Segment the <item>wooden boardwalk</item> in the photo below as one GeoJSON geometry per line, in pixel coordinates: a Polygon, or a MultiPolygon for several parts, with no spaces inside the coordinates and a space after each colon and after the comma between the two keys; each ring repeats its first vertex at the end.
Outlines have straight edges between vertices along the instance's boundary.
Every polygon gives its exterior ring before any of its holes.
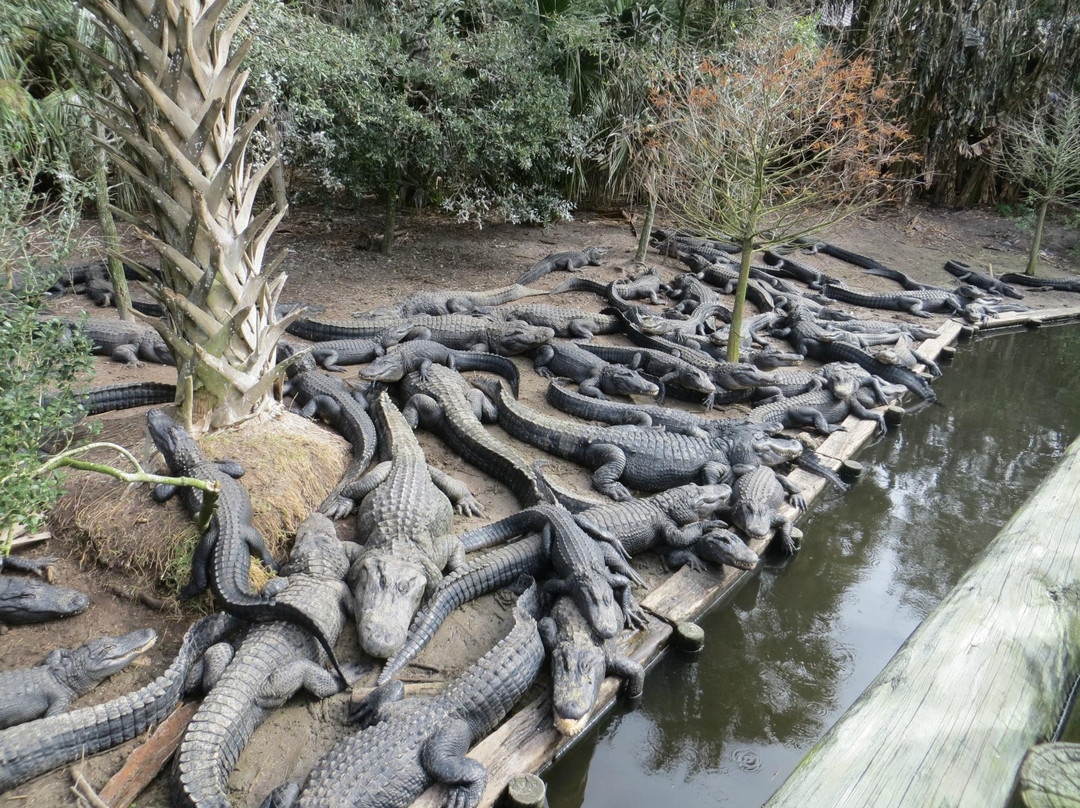
{"type": "MultiPolygon", "coordinates": [[[[648,628],[620,639],[620,646],[628,656],[647,667],[666,651],[675,624],[694,620],[718,604],[731,598],[739,586],[757,572],[725,567],[698,572],[684,567],[652,590],[641,604],[649,616],[648,628]]],[[[496,805],[512,776],[524,773],[539,774],[589,730],[569,739],[554,729],[549,693],[522,707],[468,753],[488,768],[488,782],[479,808],[496,805]]],[[[833,433],[817,449],[826,465],[835,470],[852,457],[875,435],[876,423],[851,416],[843,424],[845,431],[833,433]]],[[[1080,306],[1071,308],[1013,313],[994,319],[986,328],[1026,326],[1080,318],[1080,306]]],[[[918,352],[933,361],[964,333],[965,325],[950,319],[940,326],[937,336],[922,343],[918,352]]],[[[822,478],[797,468],[787,476],[799,486],[808,506],[828,484],[822,478]]],[[[595,723],[613,707],[621,681],[608,676],[590,722],[595,723]]],[[[432,786],[413,804],[414,808],[439,808],[445,797],[445,786],[432,786]]],[[[765,550],[767,539],[748,543],[759,554],[765,550]]],[[[786,504],[785,514],[795,519],[801,512],[786,504]]]]}

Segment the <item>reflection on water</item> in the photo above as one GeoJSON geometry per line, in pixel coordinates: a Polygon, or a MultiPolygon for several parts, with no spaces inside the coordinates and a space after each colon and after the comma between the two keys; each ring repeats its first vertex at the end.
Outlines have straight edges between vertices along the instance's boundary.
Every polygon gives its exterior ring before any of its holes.
{"type": "Polygon", "coordinates": [[[694,805],[753,806],[765,802],[819,737],[857,697],[1049,471],[1063,450],[1080,432],[1080,326],[1065,327],[988,338],[961,349],[953,366],[934,384],[943,405],[925,409],[860,457],[868,472],[848,494],[826,493],[802,523],[805,547],[791,563],[767,569],[739,593],[730,607],[702,618],[707,647],[694,662],[669,655],[648,676],[642,705],[636,712],[614,715],[547,773],[552,808],[694,805]]]}

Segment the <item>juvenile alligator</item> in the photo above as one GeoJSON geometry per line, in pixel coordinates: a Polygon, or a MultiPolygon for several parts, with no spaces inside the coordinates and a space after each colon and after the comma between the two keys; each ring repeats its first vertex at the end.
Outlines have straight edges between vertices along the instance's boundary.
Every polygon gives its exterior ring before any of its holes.
{"type": "Polygon", "coordinates": [[[516,284],[529,284],[549,273],[555,271],[575,271],[588,266],[600,266],[604,263],[600,260],[608,253],[609,249],[605,247],[592,246],[580,251],[570,251],[550,254],[532,266],[517,279],[516,284]]]}
{"type": "MultiPolygon", "coordinates": [[[[210,521],[193,553],[191,579],[179,594],[184,600],[198,595],[208,587],[226,612],[250,622],[291,621],[313,633],[340,675],[344,676],[329,639],[307,613],[290,603],[280,603],[272,596],[250,593],[249,588],[250,554],[257,553],[265,565],[276,571],[278,567],[265,545],[262,537],[252,524],[251,504],[247,492],[237,480],[243,473],[243,467],[234,461],[206,461],[193,437],[158,408],[147,412],[148,431],[172,474],[217,482],[220,488],[210,521]]],[[[161,484],[154,489],[154,497],[159,503],[179,493],[190,515],[198,517],[202,509],[202,492],[192,488],[161,484]]]]}
{"type": "Polygon", "coordinates": [[[634,370],[640,369],[657,379],[659,390],[657,403],[662,405],[668,385],[675,385],[688,392],[706,395],[704,403],[705,409],[711,409],[715,397],[716,387],[704,370],[680,358],[656,349],[590,344],[584,344],[581,348],[608,362],[615,362],[627,365],[634,370]]]}
{"type": "MultiPolygon", "coordinates": [[[[272,713],[302,688],[318,698],[326,698],[340,691],[344,684],[323,667],[325,654],[309,633],[288,622],[265,622],[251,627],[233,655],[231,646],[223,643],[221,663],[228,663],[193,718],[178,749],[174,772],[173,805],[206,808],[227,808],[231,804],[226,791],[227,779],[252,734],[272,713]]],[[[279,576],[266,585],[279,601],[306,612],[329,640],[336,641],[352,609],[351,594],[344,581],[350,562],[350,548],[359,553],[359,544],[339,541],[332,523],[324,516],[315,512],[299,526],[294,547],[279,576]]]]}
{"type": "Polygon", "coordinates": [[[789,518],[779,513],[779,508],[788,500],[798,509],[805,509],[805,502],[795,486],[785,477],[764,466],[760,466],[736,478],[732,490],[732,505],[730,511],[730,521],[752,539],[762,539],[775,529],[783,553],[793,554],[797,548],[792,535],[792,524],[789,518]]]}
{"type": "Polygon", "coordinates": [[[808,254],[822,254],[830,256],[864,269],[879,268],[883,266],[876,260],[848,250],[827,242],[813,242],[803,239],[799,239],[795,242],[809,247],[808,254]]]}
{"type": "Polygon", "coordinates": [[[549,417],[522,404],[511,396],[498,381],[477,379],[475,383],[496,403],[500,424],[508,433],[543,450],[593,469],[592,482],[597,490],[616,500],[626,500],[632,497],[626,485],[647,491],[660,491],[689,482],[712,484],[722,482],[727,473],[725,456],[708,441],[684,435],[662,432],[649,427],[630,426],[600,427],[549,417]]]}
{"type": "Polygon", "coordinates": [[[555,306],[547,304],[533,304],[529,305],[499,307],[484,310],[487,314],[505,321],[519,321],[528,323],[535,327],[553,330],[555,336],[585,339],[592,339],[595,334],[617,333],[621,328],[619,319],[615,315],[597,313],[582,309],[555,306]]]}
{"type": "Polygon", "coordinates": [[[1016,273],[1006,273],[1001,276],[1001,280],[1006,283],[1019,285],[1027,287],[1072,292],[1080,292],[1080,279],[1074,278],[1044,278],[1016,273]]]}
{"type": "Polygon", "coordinates": [[[520,597],[514,609],[514,626],[508,635],[435,698],[403,700],[404,688],[400,681],[387,682],[368,695],[352,714],[366,729],[339,742],[315,764],[296,803],[283,798],[289,789],[283,787],[263,804],[289,808],[294,804],[299,808],[403,808],[413,802],[432,782],[443,782],[450,786],[446,804],[458,808],[477,808],[487,777],[484,766],[464,755],[472,744],[494,729],[520,697],[532,686],[546,655],[535,623],[538,611],[536,587],[533,583],[520,597]]]}
{"type": "Polygon", "coordinates": [[[860,385],[854,375],[839,372],[834,363],[825,367],[828,381],[826,387],[789,398],[785,398],[757,407],[750,412],[750,419],[763,424],[781,424],[786,427],[810,425],[823,434],[830,434],[841,429],[839,425],[850,413],[860,418],[876,421],[880,434],[885,433],[886,427],[882,414],[867,409],[857,395],[860,385]]]}
{"type": "Polygon", "coordinates": [[[534,357],[534,367],[537,373],[546,378],[563,377],[572,379],[578,383],[581,394],[604,400],[608,395],[641,395],[655,397],[660,394],[660,386],[645,379],[634,369],[609,362],[600,356],[571,343],[556,343],[543,346],[538,349],[534,357]]]}
{"type": "Polygon", "coordinates": [[[459,567],[464,561],[464,548],[450,532],[454,510],[469,515],[480,515],[483,510],[464,484],[428,464],[426,458],[408,423],[392,402],[385,391],[374,402],[379,441],[384,460],[342,491],[344,496],[357,501],[357,535],[364,540],[363,552],[350,566],[348,581],[355,595],[357,625],[361,647],[371,656],[387,658],[403,644],[410,622],[425,595],[433,593],[442,576],[442,569],[459,567]]]}
{"type": "Polygon", "coordinates": [[[880,293],[866,293],[842,286],[827,284],[823,292],[828,298],[859,306],[889,310],[904,311],[916,316],[930,317],[932,312],[941,312],[955,314],[963,314],[965,303],[962,296],[966,287],[960,287],[956,292],[934,289],[924,289],[886,294],[880,293]]]}
{"type": "Polygon", "coordinates": [[[51,571],[56,562],[55,558],[24,559],[9,555],[0,555],[0,570],[10,569],[39,575],[41,579],[16,577],[10,574],[0,574],[0,633],[6,630],[6,626],[46,622],[82,613],[89,605],[88,595],[76,590],[62,588],[51,584],[51,571]]]}
{"type": "Polygon", "coordinates": [[[377,449],[377,440],[375,426],[366,410],[367,403],[362,394],[349,388],[341,379],[330,376],[316,369],[314,357],[309,354],[301,357],[287,369],[288,377],[282,391],[293,395],[303,417],[311,418],[317,414],[326,421],[351,444],[352,460],[342,477],[317,509],[322,513],[336,519],[345,518],[351,511],[354,503],[342,494],[343,489],[357,480],[368,469],[377,449]]]}
{"type": "Polygon", "coordinates": [[[497,415],[483,394],[472,386],[457,372],[440,365],[432,365],[426,375],[415,371],[405,376],[403,390],[406,399],[403,414],[410,425],[419,424],[439,435],[460,457],[508,487],[523,506],[533,505],[543,499],[530,466],[511,448],[491,434],[481,423],[481,417],[493,422],[497,415]]]}
{"type": "Polygon", "coordinates": [[[857,335],[873,335],[902,333],[920,340],[932,339],[938,337],[938,331],[915,324],[892,321],[857,319],[844,321],[830,322],[829,327],[834,330],[844,331],[857,335]]]}
{"type": "Polygon", "coordinates": [[[139,366],[140,359],[159,364],[175,365],[175,361],[163,339],[152,327],[139,323],[108,319],[93,318],[82,321],[60,318],[71,329],[80,331],[92,341],[94,354],[109,356],[114,361],[129,365],[139,366]]]}
{"type": "Polygon", "coordinates": [[[378,685],[387,682],[421,652],[453,610],[478,597],[509,585],[523,574],[537,576],[547,567],[546,540],[541,534],[533,533],[508,544],[468,558],[464,564],[445,576],[434,593],[414,617],[404,644],[386,662],[378,678],[378,685]]]}
{"type": "Polygon", "coordinates": [[[623,680],[623,691],[628,700],[640,699],[644,684],[644,670],[641,665],[619,652],[614,640],[600,637],[585,618],[572,598],[564,596],[556,600],[548,615],[539,622],[540,635],[551,659],[552,703],[555,727],[562,735],[575,736],[585,727],[599,696],[600,688],[608,674],[614,675],[623,680]]]}
{"type": "Polygon", "coordinates": [[[142,629],[117,637],[105,637],[94,640],[73,650],[57,649],[48,654],[41,665],[30,669],[0,672],[0,730],[42,717],[49,717],[66,711],[73,700],[91,691],[106,679],[121,670],[130,662],[148,650],[156,643],[157,635],[152,629],[142,629]]]}
{"type": "Polygon", "coordinates": [[[354,312],[353,317],[367,319],[379,317],[410,317],[417,314],[438,315],[465,313],[471,313],[482,307],[502,305],[527,297],[546,295],[555,293],[536,289],[518,283],[492,290],[479,292],[465,291],[425,291],[413,293],[398,303],[365,311],[354,312]]]}
{"type": "Polygon", "coordinates": [[[465,350],[484,350],[503,355],[513,355],[525,352],[550,341],[554,336],[553,329],[536,327],[523,322],[499,320],[495,318],[453,314],[441,316],[419,315],[408,318],[388,318],[349,322],[303,319],[295,321],[287,330],[295,335],[315,341],[322,340],[376,337],[391,329],[408,329],[407,334],[415,339],[429,339],[453,348],[465,350]]]}
{"type": "MultiPolygon", "coordinates": [[[[688,314],[702,305],[723,305],[719,294],[712,286],[705,283],[693,273],[684,273],[677,276],[668,284],[663,287],[666,295],[674,300],[678,300],[678,304],[668,311],[669,315],[673,311],[688,314]]],[[[730,322],[730,309],[721,319],[730,322]]]]}
{"type": "Polygon", "coordinates": [[[207,649],[235,630],[239,623],[233,616],[219,613],[200,619],[187,631],[176,659],[162,675],[142,688],[104,703],[29,722],[0,731],[0,793],[7,791],[30,779],[67,763],[104,751],[143,734],[170,715],[184,695],[194,690],[202,676],[202,658],[207,649]]]}
{"type": "Polygon", "coordinates": [[[319,366],[331,372],[345,372],[345,366],[368,363],[385,354],[385,345],[397,343],[392,328],[389,333],[378,339],[347,339],[318,342],[311,346],[311,354],[319,366]]]}
{"type": "Polygon", "coordinates": [[[394,350],[379,358],[366,368],[359,371],[358,377],[375,382],[398,382],[409,372],[418,371],[425,375],[433,362],[460,371],[483,371],[498,374],[507,380],[516,394],[519,383],[519,372],[512,361],[505,357],[484,352],[454,350],[440,343],[427,340],[413,340],[400,345],[394,350]]]}
{"type": "Polygon", "coordinates": [[[994,294],[1023,300],[1024,295],[1008,283],[992,275],[981,273],[965,263],[954,260],[948,260],[944,266],[945,271],[954,276],[962,283],[968,284],[988,291],[994,294]]]}
{"type": "Polygon", "coordinates": [[[591,292],[603,298],[614,305],[626,300],[647,299],[653,304],[658,305],[662,303],[658,295],[661,288],[660,275],[658,269],[650,268],[636,275],[618,279],[605,283],[582,277],[573,277],[552,290],[549,294],[556,294],[573,291],[584,291],[591,292]]]}
{"type": "MultiPolygon", "coordinates": [[[[930,284],[927,284],[917,281],[906,274],[900,271],[882,266],[873,266],[865,269],[865,274],[888,278],[900,284],[902,288],[908,291],[923,291],[927,290],[944,291],[948,292],[950,290],[930,284]]],[[[836,285],[843,285],[841,281],[836,285]]]]}
{"type": "Polygon", "coordinates": [[[818,270],[806,264],[776,253],[770,250],[763,254],[764,262],[772,269],[766,270],[773,274],[783,275],[800,281],[807,284],[811,288],[819,291],[823,290],[825,285],[831,283],[841,283],[840,279],[818,270]]]}

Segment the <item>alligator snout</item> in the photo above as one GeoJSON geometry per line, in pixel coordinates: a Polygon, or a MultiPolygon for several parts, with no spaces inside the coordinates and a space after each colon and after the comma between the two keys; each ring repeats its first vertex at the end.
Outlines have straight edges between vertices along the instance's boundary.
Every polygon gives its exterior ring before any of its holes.
{"type": "Polygon", "coordinates": [[[752,570],[759,560],[758,555],[751,549],[735,534],[727,530],[719,529],[710,532],[697,541],[695,547],[696,553],[705,560],[718,565],[722,564],[745,570],[752,570]]]}
{"type": "Polygon", "coordinates": [[[571,737],[581,732],[598,698],[600,689],[606,674],[606,661],[602,650],[597,647],[584,648],[559,648],[552,654],[553,702],[554,723],[559,733],[571,737]]]}
{"type": "Polygon", "coordinates": [[[419,607],[427,584],[426,572],[420,565],[386,556],[369,554],[359,561],[359,570],[355,578],[356,619],[360,644],[366,653],[376,658],[389,658],[404,644],[411,621],[419,607]]]}

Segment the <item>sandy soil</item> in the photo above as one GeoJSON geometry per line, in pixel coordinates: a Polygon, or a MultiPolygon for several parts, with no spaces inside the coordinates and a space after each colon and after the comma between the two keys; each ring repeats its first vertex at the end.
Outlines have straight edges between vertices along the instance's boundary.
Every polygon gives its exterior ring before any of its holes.
{"type": "MultiPolygon", "coordinates": [[[[289,251],[283,267],[290,277],[284,298],[325,305],[327,318],[348,318],[351,312],[382,305],[419,289],[482,289],[512,283],[523,270],[548,253],[598,244],[611,247],[606,266],[587,270],[587,276],[609,281],[630,268],[636,239],[620,215],[581,214],[576,221],[542,229],[497,225],[475,230],[426,214],[405,215],[395,253],[389,257],[356,248],[359,239],[380,230],[378,211],[347,212],[306,209],[291,214],[272,243],[289,251]]],[[[144,663],[128,668],[75,706],[96,703],[136,688],[157,675],[173,656],[194,611],[161,612],[115,594],[113,587],[130,588],[137,583],[132,575],[87,562],[85,548],[72,541],[55,539],[27,555],[60,555],[57,582],[89,592],[93,605],[81,616],[38,627],[16,627],[0,638],[0,670],[36,665],[50,648],[76,646],[94,637],[149,626],[157,630],[161,638],[144,663]]],[[[843,223],[823,237],[928,282],[951,286],[955,280],[941,268],[952,257],[984,270],[991,265],[997,274],[1024,270],[1027,240],[1010,221],[980,212],[950,212],[910,208],[843,223]]],[[[344,694],[321,704],[300,696],[256,733],[231,781],[235,806],[258,805],[271,787],[288,778],[302,777],[315,759],[348,730],[341,723],[348,697],[344,694]]],[[[490,596],[470,605],[447,624],[403,678],[409,683],[439,683],[463,669],[506,629],[507,611],[490,596]]],[[[517,502],[503,485],[457,459],[438,439],[424,434],[421,439],[432,463],[462,478],[487,509],[483,519],[456,518],[455,527],[464,531],[517,510],[517,502]]],[[[0,797],[0,804],[33,808],[74,804],[67,771],[56,771],[0,797]]],[[[1051,229],[1045,244],[1051,255],[1041,264],[1040,274],[1059,277],[1080,272],[1075,232],[1051,229]]],[[[126,368],[99,357],[95,384],[142,380],[172,381],[173,369],[157,366],[126,368]]],[[[804,259],[863,288],[894,290],[897,286],[822,255],[804,259]]],[[[100,788],[135,746],[135,741],[81,764],[93,786],[100,788]]],[[[530,370],[530,362],[518,360],[522,375],[522,398],[542,410],[545,382],[530,370]]],[[[1040,308],[1080,304],[1080,294],[1032,292],[1023,303],[1040,308]]],[[[589,493],[588,477],[570,463],[555,460],[550,467],[564,482],[589,493]]],[[[110,316],[78,296],[60,298],[54,310],[67,315],[86,307],[93,316],[110,316]]],[[[138,799],[139,807],[168,805],[165,777],[138,799]]],[[[597,308],[596,298],[582,292],[552,299],[552,303],[597,308]]],[[[351,624],[338,648],[343,660],[359,657],[351,624]]],[[[136,430],[142,416],[113,415],[112,431],[136,430]]],[[[526,457],[536,457],[536,451],[491,427],[496,434],[526,457]]],[[[679,264],[651,254],[647,261],[673,276],[679,264]]],[[[645,563],[645,576],[654,582],[664,572],[655,560],[645,563]]],[[[567,277],[559,272],[539,280],[538,286],[551,289],[567,277]]],[[[338,529],[344,539],[353,538],[353,521],[345,520],[338,529]]],[[[152,263],[149,253],[132,243],[134,255],[152,263]]],[[[133,433],[128,439],[137,446],[143,437],[133,433]]],[[[375,669],[359,686],[370,684],[375,669]]]]}

